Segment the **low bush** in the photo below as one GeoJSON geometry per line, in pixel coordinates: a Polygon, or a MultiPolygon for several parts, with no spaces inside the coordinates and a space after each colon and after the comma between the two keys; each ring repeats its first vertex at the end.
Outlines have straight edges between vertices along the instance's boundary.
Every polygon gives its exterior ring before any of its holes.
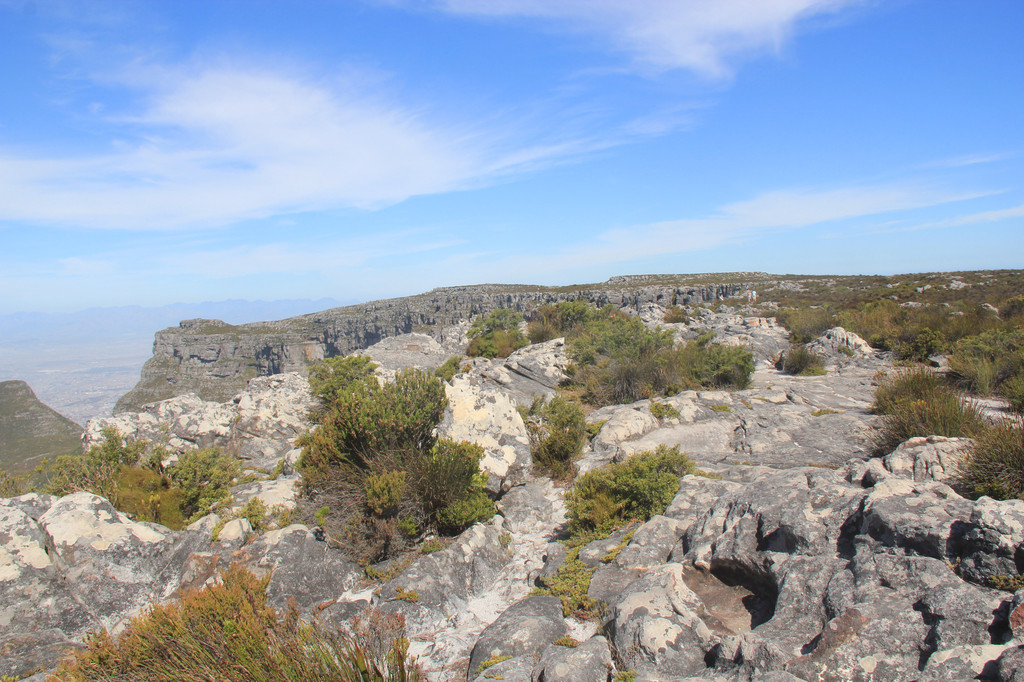
{"type": "Polygon", "coordinates": [[[812,352],[804,344],[798,344],[790,347],[782,358],[779,369],[789,374],[804,376],[817,376],[826,374],[822,357],[812,352]]]}
{"type": "Polygon", "coordinates": [[[7,498],[19,496],[27,492],[27,485],[24,477],[12,475],[0,468],[0,498],[7,498]]]}
{"type": "Polygon", "coordinates": [[[131,621],[116,638],[103,631],[88,638],[85,647],[72,653],[49,678],[57,682],[81,682],[96,680],[122,680],[127,682],[223,680],[227,682],[261,680],[313,680],[412,681],[425,679],[414,660],[409,660],[403,621],[393,616],[365,615],[346,630],[317,623],[303,623],[294,608],[281,617],[267,605],[266,590],[270,577],[258,578],[235,565],[224,574],[221,582],[197,591],[187,592],[175,603],[154,606],[131,621]]]}
{"type": "Polygon", "coordinates": [[[367,563],[381,561],[405,549],[419,534],[432,531],[451,535],[494,514],[493,504],[485,490],[486,478],[478,468],[484,450],[475,444],[438,440],[434,432],[447,402],[441,380],[420,371],[408,370],[397,374],[395,383],[380,385],[375,380],[355,383],[331,405],[317,429],[297,442],[304,449],[298,465],[302,471],[303,515],[314,520],[355,559],[367,563]]]}
{"type": "Polygon", "coordinates": [[[597,619],[600,612],[599,604],[588,595],[589,586],[595,569],[583,563],[578,557],[580,546],[571,549],[556,573],[540,579],[541,587],[533,591],[534,594],[557,596],[561,600],[563,616],[583,620],[597,619]]]}
{"type": "Polygon", "coordinates": [[[557,479],[567,479],[572,477],[574,463],[581,454],[587,435],[587,430],[584,413],[579,404],[561,396],[556,396],[549,401],[546,397],[542,396],[535,399],[528,410],[522,410],[530,440],[532,457],[535,465],[545,470],[557,479]]]}
{"type": "Polygon", "coordinates": [[[829,307],[809,307],[807,308],[793,308],[781,310],[777,315],[777,320],[790,331],[790,342],[800,344],[807,343],[813,340],[829,329],[836,326],[839,321],[835,313],[829,307]]]}
{"type": "Polygon", "coordinates": [[[445,382],[450,382],[460,370],[461,356],[451,356],[443,364],[434,370],[433,375],[445,382]]]}
{"type": "Polygon", "coordinates": [[[241,477],[241,465],[237,458],[217,448],[209,448],[201,450],[190,450],[180,457],[177,463],[167,469],[165,473],[172,485],[181,491],[181,511],[184,518],[189,521],[193,521],[230,502],[230,489],[241,477]]]}
{"type": "Polygon", "coordinates": [[[889,342],[894,354],[897,359],[915,362],[928,362],[931,357],[945,351],[947,347],[946,339],[943,333],[928,327],[923,327],[918,329],[905,331],[897,343],[889,342]]]}
{"type": "Polygon", "coordinates": [[[960,489],[968,496],[975,498],[984,495],[1000,500],[1021,498],[1024,493],[1024,422],[1017,419],[1003,421],[976,433],[973,446],[969,449],[956,477],[960,489]]]}
{"type": "Polygon", "coordinates": [[[523,319],[522,315],[512,309],[499,309],[492,312],[486,317],[479,317],[475,320],[468,333],[471,340],[466,352],[468,356],[493,358],[498,357],[506,357],[516,350],[529,344],[527,339],[520,330],[519,326],[523,319]]]}
{"type": "Polygon", "coordinates": [[[961,339],[955,346],[949,360],[950,367],[960,384],[966,389],[980,395],[989,395],[1002,392],[1005,384],[1010,381],[1009,393],[1014,392],[1013,381],[1021,381],[1024,376],[1024,328],[1010,330],[990,330],[979,335],[961,339]]]}
{"type": "Polygon", "coordinates": [[[587,473],[577,479],[571,491],[566,494],[570,533],[577,536],[595,533],[605,533],[633,521],[646,521],[665,510],[678,491],[681,476],[697,472],[693,462],[676,447],[659,446],[656,450],[639,453],[620,463],[613,463],[587,473]]]}
{"type": "Polygon", "coordinates": [[[664,322],[669,324],[678,323],[685,323],[689,322],[689,316],[685,309],[679,306],[670,306],[666,308],[664,316],[664,322]]]}
{"type": "Polygon", "coordinates": [[[61,456],[56,461],[43,491],[57,495],[64,495],[85,490],[106,498],[114,507],[140,521],[155,522],[177,530],[213,510],[215,506],[230,501],[229,488],[239,480],[241,469],[238,459],[215,448],[189,451],[181,455],[177,463],[164,469],[160,463],[166,452],[143,441],[127,441],[116,429],[108,428],[103,431],[105,441],[92,447],[83,456],[61,456]]]}
{"type": "Polygon", "coordinates": [[[873,451],[875,455],[882,456],[890,453],[902,442],[912,437],[935,435],[951,437],[973,437],[983,429],[985,424],[980,408],[957,391],[942,382],[941,378],[922,368],[899,373],[884,380],[876,391],[874,408],[875,412],[882,415],[881,424],[874,438],[873,451]]]}
{"type": "Polygon", "coordinates": [[[652,401],[650,407],[651,415],[660,420],[674,418],[678,419],[681,415],[678,409],[667,403],[663,403],[652,401]]]}
{"type": "Polygon", "coordinates": [[[370,357],[361,355],[348,355],[350,356],[328,358],[311,366],[309,370],[309,382],[312,393],[323,401],[327,405],[331,404],[354,383],[362,381],[372,376],[377,366],[370,357]]]}

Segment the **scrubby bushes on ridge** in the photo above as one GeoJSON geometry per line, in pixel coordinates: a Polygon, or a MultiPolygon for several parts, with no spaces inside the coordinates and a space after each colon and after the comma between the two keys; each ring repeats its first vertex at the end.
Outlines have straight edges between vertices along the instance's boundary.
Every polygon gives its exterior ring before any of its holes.
{"type": "Polygon", "coordinates": [[[882,416],[880,428],[876,434],[873,450],[876,455],[885,455],[891,452],[902,442],[912,437],[935,435],[951,437],[973,437],[986,426],[981,412],[976,404],[945,383],[926,368],[918,368],[897,373],[884,379],[876,392],[874,411],[882,416]]]}
{"type": "Polygon", "coordinates": [[[303,450],[300,462],[305,516],[315,520],[348,553],[362,562],[375,562],[394,555],[427,530],[453,534],[493,514],[493,504],[484,489],[486,481],[478,469],[483,449],[471,443],[456,443],[435,437],[434,431],[448,402],[440,379],[417,370],[398,372],[395,382],[381,385],[374,378],[354,382],[325,412],[317,429],[296,442],[303,450]]]}
{"type": "Polygon", "coordinates": [[[528,410],[520,408],[530,437],[532,458],[535,464],[552,474],[557,479],[571,479],[575,460],[581,455],[587,434],[587,428],[584,413],[579,404],[561,396],[556,396],[549,401],[543,396],[535,399],[528,410]]]}
{"type": "Polygon", "coordinates": [[[528,341],[518,327],[523,320],[522,314],[510,309],[499,309],[492,312],[486,317],[480,316],[473,323],[468,333],[471,341],[467,349],[466,354],[471,357],[485,357],[489,358],[506,357],[516,350],[527,345],[528,341]]]}
{"type": "Polygon", "coordinates": [[[166,605],[157,605],[133,619],[116,638],[103,631],[88,638],[85,648],[75,652],[48,678],[56,682],[80,682],[115,679],[130,682],[165,682],[221,680],[228,682],[249,682],[253,680],[346,680],[372,682],[425,680],[416,663],[408,658],[408,642],[403,638],[404,620],[399,616],[365,615],[346,630],[300,621],[294,609],[280,617],[267,604],[266,589],[270,576],[259,579],[237,566],[231,567],[217,584],[184,594],[179,601],[166,605]]]}

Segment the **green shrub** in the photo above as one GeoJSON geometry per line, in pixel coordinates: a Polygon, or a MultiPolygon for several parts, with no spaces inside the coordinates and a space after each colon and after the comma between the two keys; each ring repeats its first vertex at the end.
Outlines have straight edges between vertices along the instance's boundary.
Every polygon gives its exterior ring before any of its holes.
{"type": "Polygon", "coordinates": [[[730,406],[726,404],[717,404],[711,406],[711,409],[716,412],[725,413],[732,413],[732,410],[730,406]]]}
{"type": "Polygon", "coordinates": [[[434,370],[433,375],[445,382],[450,382],[460,370],[461,356],[452,356],[446,360],[443,364],[434,370]]]}
{"type": "Polygon", "coordinates": [[[433,444],[433,431],[443,414],[447,401],[442,382],[419,370],[405,370],[397,374],[395,382],[381,385],[374,381],[353,383],[348,391],[337,398],[317,429],[299,442],[303,449],[300,465],[305,476],[308,471],[311,476],[334,464],[347,463],[366,469],[370,460],[378,453],[429,449],[433,444]]]}
{"type": "Polygon", "coordinates": [[[532,457],[535,464],[549,472],[556,478],[565,479],[572,475],[574,462],[581,455],[587,432],[584,413],[580,405],[564,397],[557,396],[548,401],[546,397],[540,396],[535,399],[524,416],[530,439],[532,457]]]}
{"type": "Polygon", "coordinates": [[[364,487],[368,509],[379,517],[392,517],[396,515],[400,504],[404,496],[406,485],[406,471],[388,471],[381,473],[369,473],[366,477],[364,487]]]}
{"type": "Polygon", "coordinates": [[[1024,488],[1024,422],[1019,420],[1003,421],[975,434],[974,444],[969,450],[956,476],[960,488],[971,497],[986,495],[998,500],[1021,498],[1024,488]]]}
{"type": "Polygon", "coordinates": [[[666,308],[664,316],[664,322],[669,324],[676,323],[685,323],[689,322],[689,316],[684,308],[677,306],[670,306],[666,308]]]}
{"type": "Polygon", "coordinates": [[[753,355],[748,349],[741,346],[730,346],[714,343],[711,333],[702,336],[669,355],[669,366],[673,368],[670,378],[672,382],[685,388],[747,388],[754,371],[753,355]]]}
{"type": "Polygon", "coordinates": [[[103,442],[93,446],[82,456],[61,456],[57,458],[45,491],[55,495],[64,495],[80,491],[87,491],[104,497],[117,508],[119,501],[119,483],[122,467],[136,465],[146,448],[146,443],[139,441],[128,441],[115,428],[107,427],[102,430],[104,438],[103,442]]]}
{"type": "Polygon", "coordinates": [[[435,439],[434,431],[446,404],[443,385],[439,379],[413,369],[399,373],[394,384],[356,383],[326,411],[319,427],[301,440],[302,493],[306,518],[317,508],[316,521],[355,559],[365,562],[377,562],[405,549],[422,532],[457,533],[475,522],[491,518],[495,506],[485,491],[486,477],[478,470],[483,451],[479,445],[435,439]]]}
{"type": "Polygon", "coordinates": [[[679,418],[681,415],[678,409],[667,403],[663,403],[652,401],[650,408],[652,416],[659,420],[673,418],[679,418]]]}
{"type": "Polygon", "coordinates": [[[49,678],[57,682],[79,682],[116,679],[131,682],[186,680],[222,680],[226,682],[250,682],[254,680],[318,680],[409,681],[425,679],[415,662],[407,657],[408,643],[402,635],[405,622],[379,615],[354,621],[351,630],[337,629],[318,622],[304,624],[293,609],[280,618],[267,604],[266,591],[270,576],[259,579],[236,565],[225,573],[221,582],[197,591],[187,592],[176,603],[152,606],[147,612],[132,619],[118,636],[113,637],[103,631],[89,637],[84,648],[74,651],[49,678]]]}
{"type": "Polygon", "coordinates": [[[895,355],[898,359],[916,362],[927,362],[931,356],[944,352],[947,346],[947,342],[943,333],[927,327],[923,327],[917,330],[905,340],[895,345],[893,349],[895,355]]]}
{"type": "Polygon", "coordinates": [[[7,498],[19,496],[27,492],[27,487],[25,478],[21,476],[14,476],[5,471],[0,468],[0,498],[7,498]]]}
{"type": "Polygon", "coordinates": [[[230,489],[241,475],[241,465],[235,457],[216,447],[200,450],[190,450],[179,458],[178,462],[166,470],[166,475],[173,485],[181,490],[181,513],[186,520],[193,521],[213,511],[218,505],[222,505],[230,501],[230,489]]]}
{"type": "Polygon", "coordinates": [[[571,491],[566,494],[570,531],[574,536],[595,532],[607,532],[632,521],[646,521],[652,516],[663,512],[678,491],[680,478],[685,475],[695,473],[695,467],[686,455],[680,452],[678,446],[668,448],[662,445],[655,450],[639,453],[620,463],[613,463],[587,473],[577,479],[571,491]]]}
{"type": "Polygon", "coordinates": [[[972,437],[984,427],[985,423],[980,409],[957,391],[946,385],[937,377],[926,369],[917,369],[898,374],[883,381],[876,391],[874,408],[876,413],[882,414],[881,425],[874,438],[873,451],[878,457],[892,452],[899,444],[912,437],[935,435],[951,437],[972,437]]]}
{"type": "Polygon", "coordinates": [[[1024,414],[1024,374],[1019,374],[1008,379],[1001,384],[999,388],[999,394],[1008,401],[1011,409],[1019,414],[1024,414]]]}
{"type": "Polygon", "coordinates": [[[168,477],[147,468],[123,466],[119,474],[117,487],[118,491],[116,507],[138,521],[155,522],[175,530],[183,528],[186,524],[182,509],[183,492],[180,488],[172,487],[168,477]]]}
{"type": "Polygon", "coordinates": [[[527,335],[531,343],[539,343],[563,336],[567,336],[571,334],[584,324],[598,317],[600,313],[597,308],[583,301],[569,301],[556,304],[547,304],[539,307],[532,315],[527,327],[527,335]]]}
{"type": "Polygon", "coordinates": [[[1003,319],[1010,320],[1024,316],[1024,295],[1017,295],[1006,300],[1000,307],[1000,315],[1003,319]]]}
{"type": "Polygon", "coordinates": [[[1024,377],[1024,328],[1011,330],[990,330],[976,336],[963,338],[956,344],[949,360],[950,367],[959,381],[967,390],[982,395],[990,395],[995,392],[999,392],[1002,386],[1016,377],[1024,377]]]}
{"type": "Polygon", "coordinates": [[[523,321],[522,315],[512,309],[499,309],[491,312],[487,317],[479,317],[475,320],[468,333],[471,340],[466,352],[468,356],[493,358],[498,357],[506,357],[519,348],[526,346],[528,342],[526,338],[519,329],[519,324],[523,321]]]}
{"type": "Polygon", "coordinates": [[[806,376],[818,376],[826,374],[823,359],[811,351],[804,344],[798,344],[790,347],[783,356],[780,369],[788,374],[806,376]]]}
{"type": "Polygon", "coordinates": [[[836,326],[839,321],[834,312],[829,307],[811,307],[781,310],[777,315],[777,320],[790,331],[790,342],[798,344],[808,343],[813,340],[829,329],[836,326]]]}
{"type": "Polygon", "coordinates": [[[252,497],[244,504],[237,514],[238,518],[243,518],[247,520],[255,532],[262,532],[268,528],[270,524],[269,511],[266,505],[260,497],[252,497]]]}
{"type": "Polygon", "coordinates": [[[599,604],[588,596],[589,587],[595,568],[586,565],[578,559],[579,547],[571,549],[565,560],[555,574],[539,579],[543,587],[533,590],[534,594],[558,596],[562,603],[563,616],[582,620],[589,620],[597,618],[599,614],[599,604]]]}
{"type": "Polygon", "coordinates": [[[370,357],[361,355],[352,355],[344,357],[335,357],[326,359],[313,365],[309,369],[309,382],[312,393],[323,400],[327,404],[332,403],[355,382],[362,381],[372,376],[377,366],[370,357]]]}

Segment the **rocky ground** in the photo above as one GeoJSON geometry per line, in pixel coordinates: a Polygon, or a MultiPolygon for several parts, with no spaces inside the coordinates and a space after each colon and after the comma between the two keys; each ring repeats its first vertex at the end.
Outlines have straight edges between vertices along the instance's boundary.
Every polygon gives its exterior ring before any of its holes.
{"type": "MultiPolygon", "coordinates": [[[[741,391],[689,391],[657,401],[678,410],[679,417],[657,419],[649,401],[603,408],[587,418],[602,425],[580,463],[583,471],[662,444],[682,446],[711,477],[686,476],[667,511],[638,527],[614,559],[609,553],[623,538],[592,543],[579,556],[596,568],[588,594],[607,605],[599,622],[567,620],[556,597],[529,595],[538,576],[553,573],[566,555],[560,544],[566,514],[559,487],[531,472],[528,439],[515,405],[535,394],[552,392],[566,364],[560,340],[521,350],[505,361],[475,361],[448,386],[449,404],[441,435],[480,442],[499,515],[464,532],[445,549],[420,555],[384,583],[368,583],[363,571],[300,524],[254,536],[244,520],[232,522],[211,541],[211,516],[180,532],[131,520],[97,497],[84,492],[58,499],[34,494],[0,502],[0,674],[19,675],[55,660],[61,650],[99,627],[115,629],[143,607],[207,582],[232,561],[273,574],[268,593],[277,608],[293,598],[306,615],[342,622],[369,605],[404,614],[414,653],[434,680],[609,680],[613,671],[634,671],[638,680],[1024,680],[1023,594],[1014,595],[987,587],[991,575],[1016,575],[1024,566],[1024,502],[961,499],[945,482],[964,443],[935,437],[910,440],[886,458],[870,459],[872,379],[887,364],[852,336],[834,329],[819,341],[830,371],[823,377],[793,377],[776,372],[770,361],[786,345],[784,332],[773,321],[724,310],[675,329],[684,338],[711,329],[723,340],[752,346],[759,361],[752,388],[741,391]],[[575,649],[552,643],[566,634],[581,642],[575,649]],[[481,664],[495,655],[507,658],[479,673],[481,664]]],[[[294,505],[293,439],[310,426],[306,417],[312,401],[304,378],[288,374],[255,379],[233,401],[215,404],[184,396],[90,425],[92,439],[104,424],[178,448],[219,444],[242,456],[250,469],[271,472],[283,458],[284,475],[237,490],[239,503],[256,494],[272,504],[294,505]]],[[[434,339],[410,337],[370,351],[385,375],[401,366],[437,367],[448,354],[434,339]]]]}

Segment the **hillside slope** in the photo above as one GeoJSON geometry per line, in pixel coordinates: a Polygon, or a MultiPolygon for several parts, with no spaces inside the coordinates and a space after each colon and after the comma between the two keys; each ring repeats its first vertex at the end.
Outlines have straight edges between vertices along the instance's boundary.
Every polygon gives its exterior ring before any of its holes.
{"type": "Polygon", "coordinates": [[[52,458],[59,455],[79,453],[81,446],[82,427],[58,413],[40,401],[30,387],[23,380],[0,381],[0,467],[11,472],[22,472],[29,471],[44,458],[52,458]]]}

